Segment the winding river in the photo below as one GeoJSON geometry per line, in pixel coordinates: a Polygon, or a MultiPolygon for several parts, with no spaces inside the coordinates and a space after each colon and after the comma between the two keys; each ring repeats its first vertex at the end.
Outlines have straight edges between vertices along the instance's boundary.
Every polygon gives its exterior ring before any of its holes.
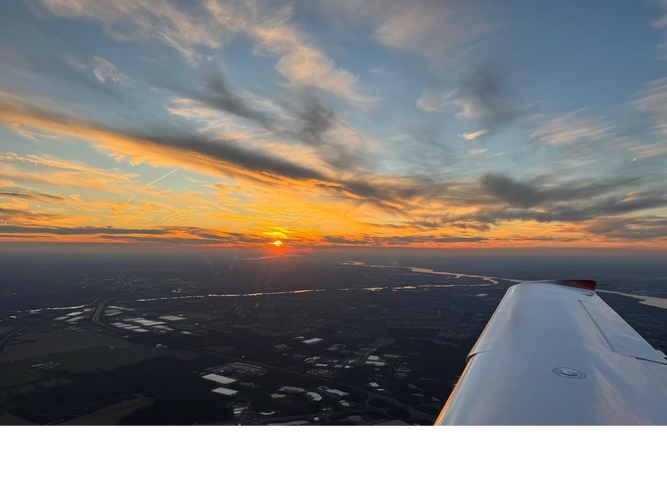
{"type": "MultiPolygon", "coordinates": [[[[335,291],[370,291],[393,290],[411,290],[423,288],[475,287],[482,287],[495,285],[502,281],[517,283],[523,283],[523,280],[490,276],[446,272],[425,268],[390,265],[375,265],[354,261],[339,262],[340,265],[376,268],[393,268],[409,270],[414,273],[453,276],[457,279],[462,277],[482,279],[485,283],[475,284],[429,284],[425,285],[370,287],[305,289],[285,291],[227,294],[184,295],[137,299],[122,302],[147,302],[168,300],[211,298],[257,297],[262,296],[328,292],[335,291]]],[[[616,294],[636,299],[642,304],[667,310],[667,299],[651,296],[637,295],[605,290],[597,290],[598,293],[616,294]]],[[[16,313],[34,313],[49,310],[76,309],[84,306],[79,305],[70,307],[46,308],[28,311],[16,311],[16,313]]]]}

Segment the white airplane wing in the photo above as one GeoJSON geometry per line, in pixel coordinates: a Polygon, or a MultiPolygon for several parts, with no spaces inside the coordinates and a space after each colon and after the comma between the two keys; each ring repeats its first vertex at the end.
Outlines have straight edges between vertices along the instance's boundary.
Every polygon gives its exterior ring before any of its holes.
{"type": "Polygon", "coordinates": [[[563,280],[547,282],[527,282],[510,287],[467,359],[467,366],[437,420],[435,425],[667,425],[667,361],[663,353],[653,348],[595,293],[595,281],[563,280]]]}

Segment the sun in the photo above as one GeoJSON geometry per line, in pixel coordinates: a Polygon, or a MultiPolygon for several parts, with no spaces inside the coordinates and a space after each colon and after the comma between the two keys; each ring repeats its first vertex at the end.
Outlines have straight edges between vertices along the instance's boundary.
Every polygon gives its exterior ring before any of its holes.
{"type": "Polygon", "coordinates": [[[275,240],[274,242],[273,240],[273,245],[277,247],[281,247],[283,243],[282,242],[281,240],[275,240]]]}

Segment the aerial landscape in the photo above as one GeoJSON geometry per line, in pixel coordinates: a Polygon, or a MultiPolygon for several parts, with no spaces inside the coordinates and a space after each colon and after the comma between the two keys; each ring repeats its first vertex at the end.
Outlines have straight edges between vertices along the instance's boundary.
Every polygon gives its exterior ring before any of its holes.
{"type": "Polygon", "coordinates": [[[40,264],[35,266],[35,255],[5,254],[0,269],[0,410],[0,425],[86,425],[432,425],[466,364],[466,357],[508,288],[523,280],[559,278],[563,275],[598,279],[601,296],[656,349],[667,350],[667,265],[664,261],[575,258],[487,258],[386,255],[352,255],[367,261],[335,261],[331,255],[246,257],[225,251],[217,254],[40,255],[40,264]]]}
{"type": "MultiPolygon", "coordinates": [[[[646,404],[667,398],[667,293],[667,2],[656,1],[549,2],[470,0],[5,0],[0,3],[0,426],[433,426],[471,365],[471,352],[512,285],[527,290],[530,281],[571,280],[566,286],[582,289],[560,316],[549,308],[566,293],[553,287],[531,318],[498,314],[515,340],[545,338],[552,346],[545,387],[556,387],[549,412],[575,414],[572,392],[599,414],[642,424],[635,394],[659,394],[646,404]],[[570,319],[568,334],[582,342],[556,344],[557,322],[570,319]],[[654,393],[636,387],[650,379],[654,393]]],[[[509,359],[500,372],[514,376],[517,359],[509,359]]],[[[519,361],[538,366],[531,354],[519,361]]]]}

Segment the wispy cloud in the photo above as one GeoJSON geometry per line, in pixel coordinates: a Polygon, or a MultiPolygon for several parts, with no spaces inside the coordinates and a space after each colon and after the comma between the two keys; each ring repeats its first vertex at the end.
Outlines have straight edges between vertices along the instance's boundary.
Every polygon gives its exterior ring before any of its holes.
{"type": "Polygon", "coordinates": [[[32,155],[23,156],[12,153],[0,153],[0,160],[11,161],[20,164],[25,164],[48,168],[40,170],[24,168],[17,168],[13,166],[0,164],[0,177],[15,182],[51,186],[58,186],[84,189],[114,193],[125,192],[134,185],[132,179],[136,176],[132,174],[121,174],[74,163],[32,155]]]}
{"type": "Polygon", "coordinates": [[[136,177],[136,174],[128,173],[120,173],[92,167],[78,163],[72,162],[36,155],[19,155],[15,153],[0,153],[0,160],[14,161],[52,167],[57,169],[68,170],[86,173],[120,182],[126,182],[131,180],[136,177]]]}
{"type": "Polygon", "coordinates": [[[4,47],[0,47],[0,62],[4,68],[11,68],[22,73],[31,78],[39,80],[46,77],[66,82],[91,91],[110,97],[117,98],[117,94],[110,88],[104,85],[92,74],[86,63],[80,63],[74,60],[66,54],[51,54],[47,51],[36,51],[30,47],[18,46],[11,49],[4,47]]]}
{"type": "Polygon", "coordinates": [[[667,135],[667,77],[652,81],[646,84],[640,98],[633,102],[635,106],[638,110],[650,113],[654,116],[656,128],[663,134],[667,135]]]}
{"type": "Polygon", "coordinates": [[[205,11],[194,4],[189,9],[170,0],[123,0],[111,2],[99,2],[95,0],[43,0],[35,5],[56,16],[92,21],[101,25],[107,34],[119,41],[128,42],[139,42],[158,41],[173,48],[189,62],[193,64],[202,59],[196,48],[200,46],[213,48],[220,47],[227,37],[210,18],[205,11]]]}
{"type": "Polygon", "coordinates": [[[96,219],[86,216],[76,216],[65,213],[52,211],[30,210],[26,208],[15,208],[4,206],[0,206],[0,228],[13,225],[19,226],[32,225],[57,224],[76,224],[89,223],[96,219]]]}
{"type": "Polygon", "coordinates": [[[428,113],[444,111],[447,107],[455,103],[455,97],[457,94],[456,90],[452,91],[446,92],[440,92],[428,91],[421,95],[416,101],[416,105],[417,109],[428,113]]]}
{"type": "Polygon", "coordinates": [[[115,66],[105,59],[97,56],[93,57],[93,72],[95,76],[101,83],[105,83],[107,79],[121,85],[127,85],[133,81],[130,77],[118,70],[115,66]]]}
{"type": "Polygon", "coordinates": [[[472,140],[485,134],[490,131],[488,130],[478,130],[478,131],[466,134],[459,134],[459,136],[467,140],[472,140]]]}
{"type": "Polygon", "coordinates": [[[442,113],[447,111],[451,108],[459,108],[455,115],[459,119],[476,121],[482,129],[472,134],[461,136],[467,139],[472,139],[486,133],[492,132],[518,118],[521,112],[521,107],[514,102],[510,95],[503,70],[499,67],[488,65],[482,65],[468,76],[460,81],[458,89],[451,91],[425,91],[416,101],[416,108],[426,113],[442,113]]]}
{"type": "Polygon", "coordinates": [[[344,12],[352,23],[367,22],[373,27],[372,39],[378,43],[396,50],[413,53],[424,57],[435,66],[442,66],[453,60],[463,48],[496,30],[499,23],[480,8],[476,7],[473,2],[430,0],[369,0],[365,1],[353,0],[323,0],[324,5],[330,10],[338,10],[344,12]]]}
{"type": "MultiPolygon", "coordinates": [[[[657,44],[656,49],[658,59],[667,59],[667,34],[664,30],[667,26],[667,15],[663,15],[663,16],[650,22],[650,26],[655,29],[663,30],[663,41],[657,44]]],[[[663,0],[663,7],[667,9],[667,2],[663,0]]]]}
{"type": "Polygon", "coordinates": [[[530,138],[539,140],[550,145],[571,145],[579,142],[583,140],[598,140],[609,137],[614,127],[605,125],[583,115],[581,109],[546,121],[538,125],[530,133],[530,138]]]}
{"type": "Polygon", "coordinates": [[[253,26],[248,26],[248,32],[256,41],[255,49],[258,53],[279,56],[275,69],[295,87],[311,86],[330,92],[339,98],[356,106],[371,106],[377,102],[377,98],[364,95],[359,91],[359,77],[344,69],[337,68],[332,59],[326,56],[324,52],[309,41],[306,35],[295,26],[289,23],[292,15],[291,8],[287,7],[277,12],[276,17],[253,26]]]}
{"type": "MultiPolygon", "coordinates": [[[[291,22],[292,6],[283,2],[281,6],[269,1],[255,0],[250,2],[207,0],[186,5],[166,0],[125,0],[117,2],[98,2],[94,0],[41,0],[41,6],[52,14],[63,17],[84,19],[101,24],[108,34],[118,40],[138,42],[158,41],[175,49],[191,64],[197,64],[204,59],[197,47],[218,48],[241,34],[249,35],[254,41],[256,53],[279,57],[275,69],[295,87],[312,86],[330,92],[339,98],[357,106],[369,106],[378,100],[363,94],[358,90],[359,78],[345,69],[337,68],[333,60],[311,42],[303,32],[291,22]]],[[[95,75],[103,83],[108,77],[117,82],[129,83],[126,77],[105,59],[95,58],[95,75]]]]}
{"type": "Polygon", "coordinates": [[[59,203],[66,202],[67,198],[62,196],[23,189],[15,189],[12,191],[0,190],[0,198],[17,198],[34,202],[59,203]]]}

